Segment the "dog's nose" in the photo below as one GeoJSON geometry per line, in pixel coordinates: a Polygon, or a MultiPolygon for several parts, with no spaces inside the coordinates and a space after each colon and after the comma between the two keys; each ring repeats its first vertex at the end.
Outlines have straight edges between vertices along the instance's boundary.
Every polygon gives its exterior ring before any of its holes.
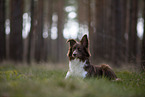
{"type": "Polygon", "coordinates": [[[73,53],[73,57],[76,57],[77,56],[77,52],[76,49],[73,53]]]}
{"type": "Polygon", "coordinates": [[[77,54],[73,54],[74,58],[76,55],[77,54]]]}

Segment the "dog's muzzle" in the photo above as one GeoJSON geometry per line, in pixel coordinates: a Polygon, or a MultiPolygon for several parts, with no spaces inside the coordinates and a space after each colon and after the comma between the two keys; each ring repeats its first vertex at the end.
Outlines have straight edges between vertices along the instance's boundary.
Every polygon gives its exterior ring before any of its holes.
{"type": "Polygon", "coordinates": [[[73,57],[77,57],[77,51],[75,50],[72,55],[73,57]]]}

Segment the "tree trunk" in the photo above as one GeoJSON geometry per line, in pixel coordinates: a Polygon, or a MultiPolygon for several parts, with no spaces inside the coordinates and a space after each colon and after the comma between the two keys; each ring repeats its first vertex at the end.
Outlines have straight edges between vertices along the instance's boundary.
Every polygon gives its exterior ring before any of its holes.
{"type": "Polygon", "coordinates": [[[143,11],[144,23],[144,30],[142,44],[142,52],[141,65],[141,70],[144,71],[145,71],[145,0],[144,1],[144,7],[143,11]]]}
{"type": "Polygon", "coordinates": [[[111,62],[115,62],[113,61],[116,60],[115,55],[115,0],[110,0],[112,1],[111,8],[111,14],[112,12],[111,21],[111,25],[110,23],[111,27],[111,33],[110,31],[111,39],[111,43],[110,41],[111,45],[110,48],[111,46],[111,52],[110,50],[111,54],[111,62]]]}
{"type": "Polygon", "coordinates": [[[136,30],[137,22],[137,17],[138,13],[137,15],[138,11],[138,0],[134,0],[130,2],[130,22],[129,37],[129,62],[134,63],[136,63],[136,57],[137,53],[136,55],[137,51],[136,53],[137,47],[137,28],[136,30]]]}
{"type": "Polygon", "coordinates": [[[96,36],[96,0],[88,0],[89,3],[88,8],[88,21],[89,33],[89,37],[90,43],[89,41],[90,45],[89,43],[90,47],[91,58],[90,56],[90,58],[93,63],[95,63],[96,57],[96,52],[95,54],[96,50],[96,47],[95,49],[96,45],[96,40],[95,42],[96,36]]]}
{"type": "MultiPolygon", "coordinates": [[[[89,35],[89,39],[90,43],[89,41],[89,46],[91,53],[90,51],[91,55],[93,54],[91,52],[93,52],[93,48],[92,50],[93,46],[92,44],[93,40],[93,28],[91,24],[92,24],[92,19],[93,13],[92,15],[93,11],[92,12],[93,8],[91,9],[92,0],[88,0],[88,25],[89,35]]],[[[92,56],[91,58],[91,60],[93,60],[92,56]]]]}
{"type": "Polygon", "coordinates": [[[114,35],[116,35],[114,37],[115,41],[114,39],[115,43],[114,47],[115,49],[114,63],[117,67],[118,66],[122,59],[121,56],[122,51],[121,53],[122,49],[122,37],[121,26],[122,28],[121,21],[121,5],[119,4],[121,4],[120,0],[115,0],[114,3],[115,1],[114,5],[115,3],[115,19],[114,17],[115,21],[115,31],[114,35]]]}
{"type": "Polygon", "coordinates": [[[47,46],[46,45],[47,51],[46,49],[47,56],[44,58],[47,59],[49,61],[50,61],[53,59],[51,58],[52,54],[51,49],[52,44],[51,37],[51,33],[52,21],[53,7],[53,0],[49,0],[48,3],[48,17],[47,15],[48,22],[47,20],[48,24],[48,33],[47,46]]]}
{"type": "Polygon", "coordinates": [[[23,20],[22,22],[23,18],[22,20],[23,10],[23,0],[11,0],[10,5],[11,3],[11,11],[10,16],[11,14],[10,21],[10,30],[11,28],[10,37],[10,58],[15,61],[22,61],[23,50],[23,46],[22,31],[22,24],[23,20]]]}
{"type": "Polygon", "coordinates": [[[121,60],[122,62],[126,62],[127,56],[125,55],[126,53],[126,44],[125,46],[126,42],[125,37],[126,32],[125,34],[126,28],[126,19],[127,13],[126,15],[127,6],[127,2],[128,1],[124,0],[119,1],[121,2],[121,26],[122,24],[121,29],[121,34],[122,32],[121,37],[122,37],[121,48],[122,48],[120,54],[121,60]]]}
{"type": "Polygon", "coordinates": [[[58,18],[57,28],[58,30],[58,36],[57,40],[58,46],[57,44],[58,48],[57,46],[58,56],[57,60],[58,58],[58,62],[63,62],[64,61],[64,57],[62,56],[65,56],[64,50],[65,48],[65,41],[63,35],[63,31],[64,25],[63,27],[64,23],[64,2],[65,4],[64,0],[58,0],[58,8],[57,6],[58,10],[57,8],[58,18]]]}
{"type": "Polygon", "coordinates": [[[126,22],[125,36],[124,34],[125,38],[125,58],[126,56],[125,61],[127,64],[129,61],[129,35],[130,25],[131,27],[130,22],[130,14],[131,16],[130,11],[130,0],[127,0],[126,3],[126,8],[127,6],[126,11],[126,19],[125,24],[126,22]]]}
{"type": "Polygon", "coordinates": [[[31,53],[32,49],[31,51],[32,45],[33,36],[34,26],[34,0],[31,0],[31,25],[30,32],[28,38],[28,51],[27,62],[30,63],[31,63],[31,53]]]}
{"type": "Polygon", "coordinates": [[[0,61],[3,61],[6,57],[6,41],[5,28],[5,0],[0,0],[0,61]]]}
{"type": "Polygon", "coordinates": [[[104,51],[103,47],[104,43],[103,45],[104,41],[103,40],[104,36],[104,32],[103,28],[104,30],[103,26],[104,28],[104,24],[103,20],[104,22],[103,18],[104,14],[103,11],[104,13],[103,7],[104,5],[103,4],[104,0],[97,0],[96,3],[96,32],[94,41],[97,41],[95,42],[97,43],[93,44],[95,49],[96,49],[95,53],[95,57],[98,59],[102,59],[103,57],[103,49],[104,51]]]}
{"type": "Polygon", "coordinates": [[[35,49],[35,58],[37,62],[39,62],[43,59],[41,57],[42,55],[44,43],[44,40],[42,34],[43,36],[43,2],[44,4],[43,0],[38,0],[38,13],[37,11],[38,17],[37,16],[38,20],[37,19],[38,22],[36,34],[36,38],[35,42],[36,40],[35,49]]]}
{"type": "Polygon", "coordinates": [[[112,4],[111,0],[106,0],[105,2],[106,6],[105,11],[106,15],[105,28],[105,37],[106,35],[105,42],[105,57],[107,60],[108,61],[112,60],[111,59],[110,55],[111,57],[111,51],[112,51],[110,43],[111,43],[111,38],[112,40],[111,33],[111,28],[112,20],[112,16],[111,12],[112,12],[111,8],[111,4],[112,4]]]}

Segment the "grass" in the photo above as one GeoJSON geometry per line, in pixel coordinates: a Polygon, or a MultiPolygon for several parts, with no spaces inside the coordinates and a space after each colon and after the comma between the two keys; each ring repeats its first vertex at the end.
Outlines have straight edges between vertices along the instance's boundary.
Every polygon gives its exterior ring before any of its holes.
{"type": "Polygon", "coordinates": [[[94,78],[89,79],[73,78],[65,80],[64,78],[67,71],[63,67],[43,65],[27,66],[18,66],[2,64],[0,66],[0,97],[145,97],[145,72],[143,73],[127,71],[128,70],[116,72],[117,76],[123,80],[121,81],[110,81],[104,78],[100,79],[94,78]]]}

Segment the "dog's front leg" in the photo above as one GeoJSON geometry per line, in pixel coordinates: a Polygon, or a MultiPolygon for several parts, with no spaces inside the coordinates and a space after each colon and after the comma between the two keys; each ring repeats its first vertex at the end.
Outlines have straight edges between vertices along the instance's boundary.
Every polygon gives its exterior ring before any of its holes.
{"type": "Polygon", "coordinates": [[[69,70],[66,75],[65,79],[69,78],[71,75],[69,70]]]}

